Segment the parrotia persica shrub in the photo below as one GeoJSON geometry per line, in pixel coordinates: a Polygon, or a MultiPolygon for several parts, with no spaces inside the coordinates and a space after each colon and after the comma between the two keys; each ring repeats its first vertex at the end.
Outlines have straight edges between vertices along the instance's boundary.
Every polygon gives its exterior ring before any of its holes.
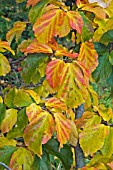
{"type": "MultiPolygon", "coordinates": [[[[13,27],[6,35],[6,41],[0,41],[0,76],[4,76],[11,70],[9,62],[4,53],[7,50],[14,55],[20,50],[25,56],[21,64],[21,75],[26,85],[30,85],[30,88],[23,87],[19,89],[16,87],[8,89],[4,96],[0,98],[0,128],[1,132],[0,137],[0,162],[4,163],[9,166],[12,170],[48,170],[52,169],[50,155],[54,155],[60,159],[63,165],[66,170],[74,169],[89,170],[112,170],[113,168],[113,118],[113,112],[111,108],[107,108],[98,102],[98,96],[92,86],[94,82],[105,81],[112,90],[113,88],[113,52],[111,47],[113,39],[113,0],[101,0],[97,1],[85,0],[69,1],[61,0],[28,0],[25,7],[29,8],[28,21],[24,22],[19,21],[15,22],[13,27]],[[32,38],[18,43],[21,35],[30,22],[34,33],[34,39],[32,38]],[[18,46],[17,51],[11,49],[11,44],[14,37],[18,46]],[[84,113],[77,117],[78,108],[84,105],[84,113]],[[77,165],[81,159],[85,159],[83,165],[77,165]],[[77,145],[80,148],[77,150],[77,145]]],[[[1,165],[0,170],[5,169],[1,165]]],[[[22,0],[18,0],[17,2],[22,2],[22,0]]]]}

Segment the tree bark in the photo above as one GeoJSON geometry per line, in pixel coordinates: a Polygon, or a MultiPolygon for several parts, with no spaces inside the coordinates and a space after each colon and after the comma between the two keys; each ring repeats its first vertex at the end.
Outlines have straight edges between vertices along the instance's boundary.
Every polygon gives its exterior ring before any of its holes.
{"type": "MultiPolygon", "coordinates": [[[[74,149],[75,151],[75,156],[76,166],[76,170],[79,168],[81,168],[85,166],[85,161],[84,154],[81,147],[80,148],[79,139],[77,145],[74,149]]],[[[83,113],[84,113],[84,104],[83,104],[77,108],[76,113],[76,119],[81,118],[83,113]]]]}

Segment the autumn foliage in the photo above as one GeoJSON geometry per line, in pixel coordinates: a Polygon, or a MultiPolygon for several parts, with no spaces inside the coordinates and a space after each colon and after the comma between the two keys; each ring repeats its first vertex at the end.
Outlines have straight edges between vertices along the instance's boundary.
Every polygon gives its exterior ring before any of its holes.
{"type": "Polygon", "coordinates": [[[74,154],[74,149],[79,141],[79,143],[88,162],[85,167],[78,167],[82,170],[88,170],[113,169],[113,130],[112,126],[113,120],[113,112],[111,108],[107,108],[98,102],[98,95],[93,88],[93,82],[101,80],[103,75],[103,81],[107,81],[109,85],[112,89],[113,80],[112,75],[113,55],[113,51],[104,51],[109,47],[113,37],[110,33],[113,33],[113,1],[98,1],[84,0],[70,1],[72,5],[67,5],[65,1],[49,0],[28,0],[25,7],[30,8],[28,17],[28,21],[24,22],[19,21],[15,22],[14,26],[6,35],[6,41],[0,41],[0,76],[4,76],[11,71],[11,68],[8,60],[4,53],[8,50],[13,55],[19,51],[23,53],[25,57],[21,63],[21,75],[26,85],[30,85],[30,88],[23,87],[19,89],[16,87],[7,89],[5,95],[0,98],[0,128],[1,132],[0,137],[0,162],[3,162],[13,170],[33,170],[40,169],[43,163],[47,170],[51,170],[50,157],[49,159],[50,154],[56,156],[61,160],[63,165],[66,170],[73,169],[76,167],[76,162],[74,154]],[[11,46],[12,40],[15,38],[17,44],[23,32],[29,23],[31,23],[34,34],[34,39],[23,40],[18,46],[17,51],[12,51],[11,46]],[[76,119],[76,109],[83,104],[85,109],[82,117],[76,119]],[[62,44],[62,38],[66,42],[62,44]],[[103,53],[101,52],[103,48],[103,53]]]}

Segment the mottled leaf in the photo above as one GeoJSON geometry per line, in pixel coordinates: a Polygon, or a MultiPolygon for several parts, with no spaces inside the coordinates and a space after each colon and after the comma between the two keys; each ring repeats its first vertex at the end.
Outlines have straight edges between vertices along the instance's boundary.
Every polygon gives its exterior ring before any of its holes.
{"type": "Polygon", "coordinates": [[[93,70],[94,71],[98,64],[98,55],[94,47],[94,44],[89,42],[85,42],[81,44],[80,51],[78,58],[78,60],[82,62],[84,64],[85,68],[89,70],[90,74],[93,70]]]}
{"type": "Polygon", "coordinates": [[[37,118],[35,114],[35,119],[29,123],[29,124],[26,128],[24,132],[24,138],[26,146],[36,154],[40,157],[41,157],[42,153],[42,144],[45,144],[51,137],[53,133],[54,129],[54,121],[52,117],[48,112],[44,111],[39,114],[37,114],[37,118]]]}
{"type": "Polygon", "coordinates": [[[6,114],[6,106],[4,104],[0,103],[0,126],[1,128],[1,123],[3,120],[6,114]]]}
{"type": "Polygon", "coordinates": [[[35,33],[36,39],[37,37],[38,42],[43,43],[45,43],[43,44],[50,42],[54,35],[55,36],[63,37],[65,36],[69,33],[70,29],[69,20],[67,16],[66,12],[60,9],[53,9],[51,10],[50,10],[44,14],[39,18],[37,20],[33,27],[33,29],[35,33]],[[60,21],[59,19],[60,17],[60,21]]]}
{"type": "Polygon", "coordinates": [[[113,112],[111,108],[109,108],[111,107],[107,108],[102,104],[100,104],[98,110],[99,115],[103,118],[104,121],[111,121],[109,120],[113,118],[113,112]]]}
{"type": "Polygon", "coordinates": [[[60,113],[56,110],[54,110],[54,114],[56,126],[57,136],[58,140],[60,143],[60,148],[64,146],[62,145],[67,143],[68,140],[69,142],[71,131],[71,125],[69,120],[61,113],[60,113]]]}
{"type": "Polygon", "coordinates": [[[10,29],[6,35],[6,39],[9,43],[10,45],[12,41],[15,36],[16,36],[16,41],[17,43],[22,33],[26,27],[26,22],[16,21],[18,22],[15,22],[13,28],[11,30],[10,29]]]}
{"type": "Polygon", "coordinates": [[[32,165],[34,159],[31,152],[29,151],[25,148],[20,147],[19,149],[12,154],[10,162],[10,166],[9,167],[14,170],[18,170],[16,169],[20,170],[24,169],[25,170],[30,170],[31,169],[31,165],[32,165]]]}
{"type": "Polygon", "coordinates": [[[17,110],[15,109],[10,109],[6,110],[6,113],[4,118],[1,123],[1,132],[4,133],[9,132],[15,124],[17,120],[17,110]]]}
{"type": "Polygon", "coordinates": [[[10,108],[15,108],[14,103],[15,90],[17,90],[15,88],[11,88],[5,96],[4,98],[4,102],[6,105],[7,106],[10,108]]]}
{"type": "Polygon", "coordinates": [[[5,76],[6,74],[10,72],[11,68],[9,62],[6,57],[2,54],[0,52],[0,76],[5,76]]]}
{"type": "Polygon", "coordinates": [[[47,108],[52,109],[50,108],[55,108],[59,109],[63,111],[63,110],[66,111],[67,109],[66,104],[59,99],[55,97],[51,97],[53,98],[48,99],[45,104],[47,108]]]}
{"type": "Polygon", "coordinates": [[[4,137],[0,137],[0,148],[2,148],[2,147],[10,145],[11,146],[16,146],[17,142],[14,140],[13,139],[9,140],[8,138],[4,137]]]}
{"type": "Polygon", "coordinates": [[[25,90],[34,100],[36,103],[37,104],[39,104],[40,100],[40,96],[34,91],[32,90],[25,90]]]}
{"type": "Polygon", "coordinates": [[[107,126],[105,126],[101,124],[97,125],[96,125],[92,127],[87,128],[81,132],[79,136],[80,140],[78,141],[80,141],[80,145],[83,150],[83,151],[86,157],[87,156],[90,154],[92,155],[93,154],[98,150],[100,150],[104,144],[105,139],[108,134],[109,130],[109,127],[107,126]]]}
{"type": "MultiPolygon", "coordinates": [[[[12,155],[17,149],[16,147],[12,146],[5,146],[2,148],[0,148],[0,162],[2,162],[6,164],[7,165],[9,165],[10,161],[10,159],[12,155]]],[[[0,170],[4,170],[4,167],[0,165],[0,170]]]]}

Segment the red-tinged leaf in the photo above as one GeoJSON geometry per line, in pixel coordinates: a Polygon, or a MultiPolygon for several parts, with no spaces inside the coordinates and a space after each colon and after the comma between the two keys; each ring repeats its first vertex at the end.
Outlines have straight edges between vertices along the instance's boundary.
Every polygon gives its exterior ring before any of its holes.
{"type": "Polygon", "coordinates": [[[40,3],[40,0],[28,0],[27,3],[26,7],[27,6],[28,8],[31,4],[33,8],[39,1],[40,3]]]}
{"type": "Polygon", "coordinates": [[[111,163],[107,163],[108,166],[112,169],[113,169],[113,160],[111,163]]]}
{"type": "Polygon", "coordinates": [[[18,45],[18,51],[22,51],[20,52],[25,53],[27,48],[32,42],[32,40],[28,39],[29,40],[24,40],[21,42],[22,43],[18,45]]]}
{"type": "Polygon", "coordinates": [[[94,4],[87,4],[83,6],[82,10],[88,11],[94,13],[97,17],[101,19],[105,19],[106,18],[106,14],[105,10],[101,7],[94,4]]]}
{"type": "Polygon", "coordinates": [[[12,154],[9,167],[13,170],[23,170],[21,169],[27,170],[31,170],[31,166],[34,160],[34,157],[33,159],[32,153],[25,148],[20,147],[19,149],[12,154]]]}
{"type": "Polygon", "coordinates": [[[57,109],[55,114],[54,112],[55,121],[56,125],[57,136],[58,140],[60,143],[60,148],[64,146],[62,145],[68,142],[66,141],[69,141],[71,132],[71,128],[70,121],[67,119],[66,118],[62,113],[57,113],[57,109]]]}
{"type": "Polygon", "coordinates": [[[32,103],[31,105],[26,108],[26,113],[28,117],[29,121],[30,122],[31,122],[37,118],[38,114],[40,114],[42,111],[41,107],[37,105],[35,104],[37,103],[32,103]]]}
{"type": "Polygon", "coordinates": [[[34,120],[30,122],[28,126],[26,128],[24,132],[24,138],[26,146],[28,146],[28,148],[40,157],[41,157],[42,153],[42,144],[48,143],[46,142],[51,138],[54,131],[54,121],[52,117],[48,112],[44,111],[37,115],[37,116],[34,120]]]}
{"type": "Polygon", "coordinates": [[[33,29],[35,33],[35,35],[39,43],[45,44],[49,42],[50,40],[51,42],[52,37],[55,36],[63,37],[67,35],[69,33],[70,29],[69,20],[67,16],[66,12],[60,9],[54,9],[52,10],[51,10],[42,15],[41,17],[37,19],[36,23],[34,24],[33,29]]]}
{"type": "Polygon", "coordinates": [[[9,43],[10,45],[12,41],[15,36],[16,36],[16,41],[17,43],[22,33],[26,27],[26,22],[16,21],[18,22],[15,22],[13,28],[11,30],[10,29],[6,35],[6,39],[9,43]]]}
{"type": "Polygon", "coordinates": [[[45,106],[49,108],[53,108],[60,109],[66,111],[67,109],[67,108],[66,104],[59,99],[55,97],[54,97],[50,98],[50,99],[46,101],[45,105],[47,105],[45,106]]]}
{"type": "Polygon", "coordinates": [[[77,61],[76,61],[72,63],[65,63],[64,67],[63,68],[62,72],[60,72],[60,81],[58,89],[58,98],[59,98],[63,101],[70,107],[77,107],[81,104],[84,103],[84,99],[87,95],[87,92],[88,78],[85,72],[81,67],[77,61]]]}
{"type": "Polygon", "coordinates": [[[98,55],[94,47],[94,44],[90,42],[85,42],[81,44],[80,51],[78,58],[78,60],[82,62],[85,66],[85,68],[89,70],[90,74],[93,70],[94,71],[98,64],[98,55]]]}
{"type": "Polygon", "coordinates": [[[69,11],[68,10],[67,15],[69,19],[69,22],[72,29],[79,31],[77,32],[81,34],[82,33],[83,21],[82,17],[81,16],[78,12],[73,11],[69,11]]]}
{"type": "Polygon", "coordinates": [[[79,138],[81,148],[82,148],[85,155],[86,156],[94,154],[96,151],[101,149],[104,144],[105,139],[108,134],[109,130],[110,127],[100,124],[92,126],[91,126],[88,128],[86,128],[80,133],[79,138]]]}
{"type": "Polygon", "coordinates": [[[52,54],[53,52],[50,46],[46,45],[47,44],[42,44],[38,43],[37,39],[34,39],[32,43],[29,45],[25,51],[25,54],[30,53],[47,53],[52,54]]]}
{"type": "Polygon", "coordinates": [[[11,48],[8,42],[4,41],[1,41],[0,39],[0,52],[5,52],[6,50],[10,51],[14,56],[15,54],[15,53],[11,48]]]}
{"type": "Polygon", "coordinates": [[[8,109],[6,112],[6,113],[5,117],[1,123],[1,132],[4,133],[9,132],[15,124],[17,120],[17,110],[15,109],[8,109]]]}
{"type": "Polygon", "coordinates": [[[61,79],[61,73],[65,64],[64,61],[57,59],[53,60],[52,61],[48,63],[46,70],[46,78],[52,88],[53,88],[57,87],[60,83],[61,79]]]}

